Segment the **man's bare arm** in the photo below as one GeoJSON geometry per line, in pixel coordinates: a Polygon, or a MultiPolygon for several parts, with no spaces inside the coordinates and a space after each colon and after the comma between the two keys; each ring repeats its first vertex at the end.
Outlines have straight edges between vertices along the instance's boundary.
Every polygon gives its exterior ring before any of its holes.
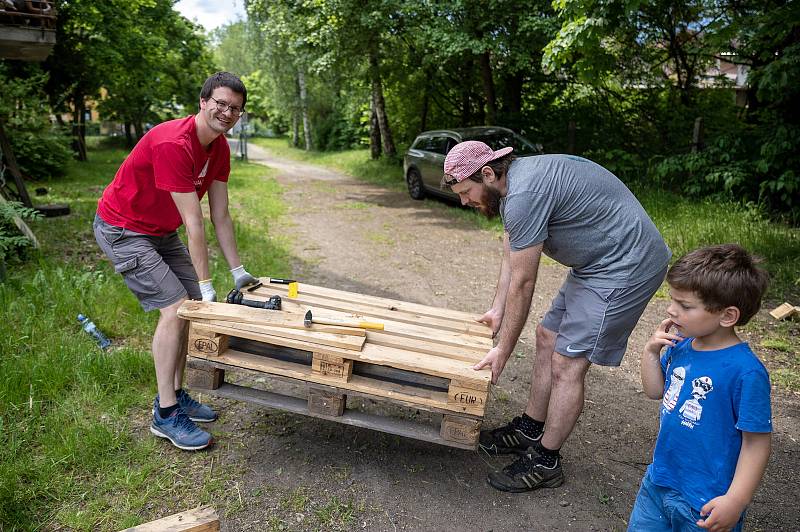
{"type": "Polygon", "coordinates": [[[502,352],[509,355],[515,347],[528,316],[537,278],[538,270],[542,249],[542,245],[540,244],[523,250],[509,253],[509,279],[504,310],[504,320],[498,336],[498,346],[502,352]]]}
{"type": "Polygon", "coordinates": [[[499,331],[502,323],[508,291],[510,279],[510,246],[508,233],[504,231],[503,246],[503,255],[501,261],[501,266],[494,299],[491,308],[478,319],[479,322],[487,324],[495,334],[499,331]]]}
{"type": "Polygon", "coordinates": [[[535,286],[542,248],[540,244],[520,251],[510,252],[509,257],[509,266],[510,276],[502,324],[498,336],[499,340],[496,346],[477,364],[473,368],[478,370],[490,365],[492,369],[492,382],[496,383],[506,363],[518,340],[527,319],[535,286]]]}
{"type": "Polygon", "coordinates": [[[191,260],[200,281],[210,278],[208,262],[208,248],[205,233],[202,211],[198,197],[195,192],[180,193],[172,191],[171,195],[179,212],[186,230],[188,242],[188,247],[191,260]]]}
{"type": "Polygon", "coordinates": [[[239,256],[234,234],[233,222],[229,212],[228,203],[228,193],[227,182],[214,180],[209,188],[208,193],[211,220],[214,226],[217,239],[224,256],[231,269],[237,268],[242,264],[239,256]]]}

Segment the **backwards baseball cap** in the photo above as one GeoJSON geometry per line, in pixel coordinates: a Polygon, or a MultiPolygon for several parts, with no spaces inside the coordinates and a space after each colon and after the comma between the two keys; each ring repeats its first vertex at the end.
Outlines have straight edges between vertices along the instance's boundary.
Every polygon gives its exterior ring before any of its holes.
{"type": "Polygon", "coordinates": [[[480,141],[464,141],[453,147],[447,155],[444,164],[444,172],[447,185],[452,185],[462,181],[475,173],[489,162],[508,154],[513,151],[513,147],[506,147],[495,151],[486,144],[480,141]]]}

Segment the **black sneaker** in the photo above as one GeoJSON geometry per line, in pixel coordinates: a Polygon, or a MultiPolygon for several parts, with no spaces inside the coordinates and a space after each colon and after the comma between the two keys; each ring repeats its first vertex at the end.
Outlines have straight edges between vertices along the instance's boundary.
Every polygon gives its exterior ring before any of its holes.
{"type": "Polygon", "coordinates": [[[479,439],[479,448],[490,455],[512,454],[510,453],[524,454],[530,446],[536,449],[540,447],[541,433],[537,438],[532,438],[523,433],[521,429],[521,417],[515,417],[508,425],[494,429],[490,431],[481,431],[479,439]]]}
{"type": "Polygon", "coordinates": [[[553,467],[548,467],[542,464],[534,449],[530,449],[528,453],[524,454],[517,460],[500,471],[491,472],[486,480],[492,487],[501,491],[518,493],[535,490],[542,487],[553,488],[563,485],[564,479],[560,456],[553,467]]]}

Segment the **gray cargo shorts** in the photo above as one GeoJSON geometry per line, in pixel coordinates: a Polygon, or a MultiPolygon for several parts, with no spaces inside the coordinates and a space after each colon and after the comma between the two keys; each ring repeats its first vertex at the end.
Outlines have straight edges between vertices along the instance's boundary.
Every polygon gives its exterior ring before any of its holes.
{"type": "Polygon", "coordinates": [[[186,247],[175,232],[162,236],[151,236],[108,224],[96,214],[93,225],[94,233],[98,245],[111,261],[116,272],[122,275],[128,287],[138,299],[142,307],[146,311],[168,307],[183,298],[202,299],[197,275],[186,247]]]}
{"type": "Polygon", "coordinates": [[[589,282],[577,278],[570,272],[541,323],[544,328],[557,333],[555,352],[571,358],[584,357],[592,363],[605,366],[619,366],[625,353],[629,337],[650,300],[662,283],[667,271],[667,265],[659,273],[644,281],[623,288],[605,288],[593,287],[589,282]]]}

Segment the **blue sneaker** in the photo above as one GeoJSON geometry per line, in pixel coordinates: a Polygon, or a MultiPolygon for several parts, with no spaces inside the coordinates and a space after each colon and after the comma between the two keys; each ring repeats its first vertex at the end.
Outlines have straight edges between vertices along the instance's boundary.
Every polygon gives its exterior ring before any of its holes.
{"type": "Polygon", "coordinates": [[[177,408],[171,415],[166,418],[161,418],[159,414],[158,402],[158,398],[156,398],[153,411],[153,418],[150,429],[153,434],[159,437],[168,439],[172,444],[181,449],[186,450],[199,450],[208,447],[213,441],[212,435],[198,428],[181,407],[177,408]]]}
{"type": "Polygon", "coordinates": [[[186,413],[193,422],[214,422],[217,418],[217,414],[208,406],[200,403],[192,398],[185,390],[181,389],[176,395],[177,401],[179,405],[186,413]]]}

